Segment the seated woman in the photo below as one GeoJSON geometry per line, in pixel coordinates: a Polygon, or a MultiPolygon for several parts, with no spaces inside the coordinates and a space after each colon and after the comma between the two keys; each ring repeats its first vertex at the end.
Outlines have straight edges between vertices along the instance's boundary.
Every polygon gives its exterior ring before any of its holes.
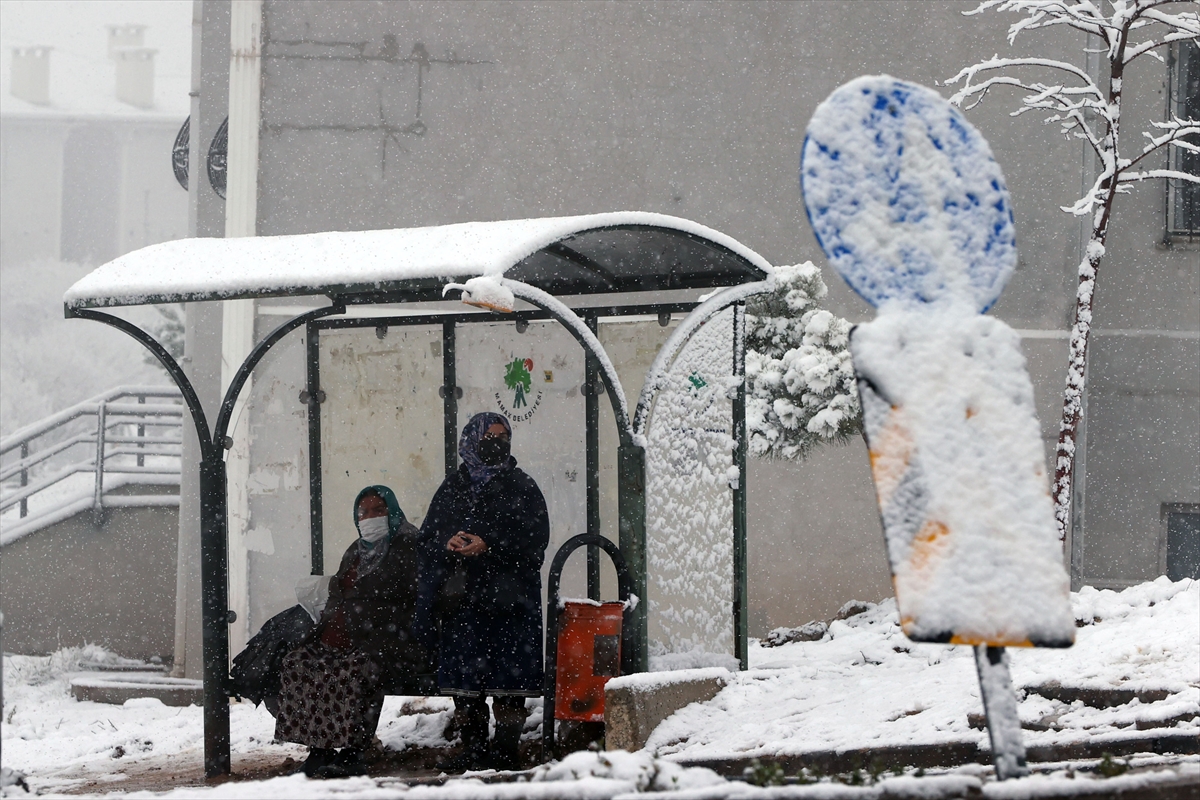
{"type": "Polygon", "coordinates": [[[384,486],[370,486],[360,492],[354,503],[354,519],[360,537],[346,551],[330,586],[329,600],[315,629],[283,661],[275,736],[278,740],[296,742],[311,747],[303,772],[314,777],[336,777],[365,773],[364,751],[371,743],[377,726],[385,691],[390,686],[415,686],[421,674],[431,672],[426,651],[411,635],[417,584],[416,528],[407,521],[392,491],[384,486]]]}

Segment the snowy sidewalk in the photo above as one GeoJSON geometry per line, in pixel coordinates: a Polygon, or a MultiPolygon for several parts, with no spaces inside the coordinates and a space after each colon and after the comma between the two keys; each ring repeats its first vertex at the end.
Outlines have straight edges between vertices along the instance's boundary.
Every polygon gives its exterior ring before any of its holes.
{"type": "MultiPolygon", "coordinates": [[[[1096,784],[1097,759],[1039,766],[1050,773],[1000,785],[990,780],[990,769],[977,764],[918,777],[911,768],[901,776],[870,775],[870,767],[837,775],[804,774],[818,783],[761,789],[678,763],[763,760],[760,779],[783,778],[771,765],[780,761],[789,780],[818,753],[960,743],[986,747],[986,732],[971,726],[968,716],[982,710],[969,649],[911,643],[898,631],[892,602],[832,624],[824,640],[751,649],[752,669],[739,675],[711,701],[687,707],[662,723],[640,753],[580,754],[521,776],[522,783],[491,783],[501,776],[449,780],[443,785],[408,786],[396,776],[322,782],[282,774],[286,758],[302,759],[304,748],[272,742],[274,721],[264,709],[237,702],[230,709],[235,780],[205,787],[200,776],[202,716],[200,707],[173,708],[142,698],[116,706],[73,700],[67,684],[87,652],[63,651],[50,658],[4,657],[3,764],[28,774],[31,787],[42,795],[85,789],[92,796],[240,798],[244,797],[481,798],[542,797],[610,798],[637,792],[675,790],[690,798],[792,797],[831,798],[1059,796],[1124,788],[1151,796],[1172,797],[1171,782],[1184,778],[1200,785],[1200,758],[1193,756],[1143,756],[1129,759],[1130,773],[1096,784]],[[178,786],[164,795],[138,789],[151,786],[160,790],[178,786]]],[[[1030,748],[1174,735],[1195,738],[1200,732],[1200,582],[1158,580],[1119,593],[1086,589],[1072,597],[1080,635],[1074,649],[1013,651],[1014,682],[1058,697],[1028,692],[1020,706],[1030,748]],[[1101,709],[1097,696],[1118,704],[1101,709]]],[[[387,698],[378,735],[396,763],[428,767],[422,760],[449,746],[444,735],[452,711],[448,698],[387,698]]],[[[1123,771],[1124,758],[1107,765],[1123,771]]]]}
{"type": "MultiPolygon", "coordinates": [[[[913,644],[899,631],[894,602],[890,600],[843,621],[834,621],[822,641],[789,643],[774,649],[755,644],[750,651],[751,670],[736,675],[730,685],[712,700],[685,708],[657,727],[646,747],[656,755],[693,763],[753,758],[770,759],[852,750],[960,743],[988,744],[985,730],[972,727],[968,716],[981,714],[982,706],[970,647],[913,644]]],[[[1066,650],[1009,649],[1014,686],[1027,690],[1019,708],[1026,746],[1032,750],[1157,736],[1163,733],[1195,737],[1200,729],[1200,582],[1161,579],[1117,593],[1086,588],[1072,597],[1078,628],[1076,645],[1066,650]],[[1097,698],[1116,704],[1098,708],[1083,701],[1097,698]]]]}

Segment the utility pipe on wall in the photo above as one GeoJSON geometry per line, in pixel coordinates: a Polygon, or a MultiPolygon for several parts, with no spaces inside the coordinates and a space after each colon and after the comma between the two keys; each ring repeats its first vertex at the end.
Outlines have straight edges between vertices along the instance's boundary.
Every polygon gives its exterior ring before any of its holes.
{"type": "MultiPolygon", "coordinates": [[[[263,8],[261,0],[233,0],[231,4],[229,106],[225,238],[256,236],[257,186],[261,85],[261,37],[263,8]]],[[[249,617],[248,554],[245,545],[245,535],[249,527],[249,506],[247,488],[249,474],[248,401],[252,387],[248,385],[240,395],[229,433],[232,443],[226,458],[228,487],[229,539],[229,606],[236,614],[230,630],[231,652],[238,652],[247,642],[249,617]]],[[[222,331],[222,394],[227,390],[236,372],[254,346],[255,301],[246,299],[224,301],[222,331]]]]}

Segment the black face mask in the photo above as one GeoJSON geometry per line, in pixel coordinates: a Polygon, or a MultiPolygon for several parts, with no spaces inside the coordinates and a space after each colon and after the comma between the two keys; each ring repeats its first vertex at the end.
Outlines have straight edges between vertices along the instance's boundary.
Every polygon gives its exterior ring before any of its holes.
{"type": "Polygon", "coordinates": [[[510,442],[507,438],[490,437],[480,440],[478,447],[478,455],[483,464],[489,466],[498,466],[504,464],[510,456],[510,442]]]}

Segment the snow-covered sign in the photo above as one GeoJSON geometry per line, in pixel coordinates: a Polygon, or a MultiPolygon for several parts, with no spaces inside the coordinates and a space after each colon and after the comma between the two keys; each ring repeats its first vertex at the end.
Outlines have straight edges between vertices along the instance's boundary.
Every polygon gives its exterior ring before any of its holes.
{"type": "Polygon", "coordinates": [[[1068,604],[1069,585],[1057,539],[1032,390],[1017,334],[1001,321],[981,314],[996,301],[1017,261],[1012,216],[1006,184],[985,140],[960,113],[930,89],[886,76],[868,76],[846,83],[817,108],[810,124],[802,156],[801,185],[815,232],[838,272],[880,312],[875,321],[856,327],[851,342],[873,472],[903,630],[913,640],[970,644],[1068,646],[1074,641],[1074,624],[1068,604]]]}
{"type": "Polygon", "coordinates": [[[946,304],[968,299],[982,313],[995,302],[1015,267],[1017,258],[1011,207],[1004,179],[986,141],[958,111],[931,90],[886,76],[870,76],[847,83],[822,103],[811,118],[803,151],[801,177],[804,198],[814,233],[836,269],[858,294],[882,310],[895,305],[946,304]]]}

